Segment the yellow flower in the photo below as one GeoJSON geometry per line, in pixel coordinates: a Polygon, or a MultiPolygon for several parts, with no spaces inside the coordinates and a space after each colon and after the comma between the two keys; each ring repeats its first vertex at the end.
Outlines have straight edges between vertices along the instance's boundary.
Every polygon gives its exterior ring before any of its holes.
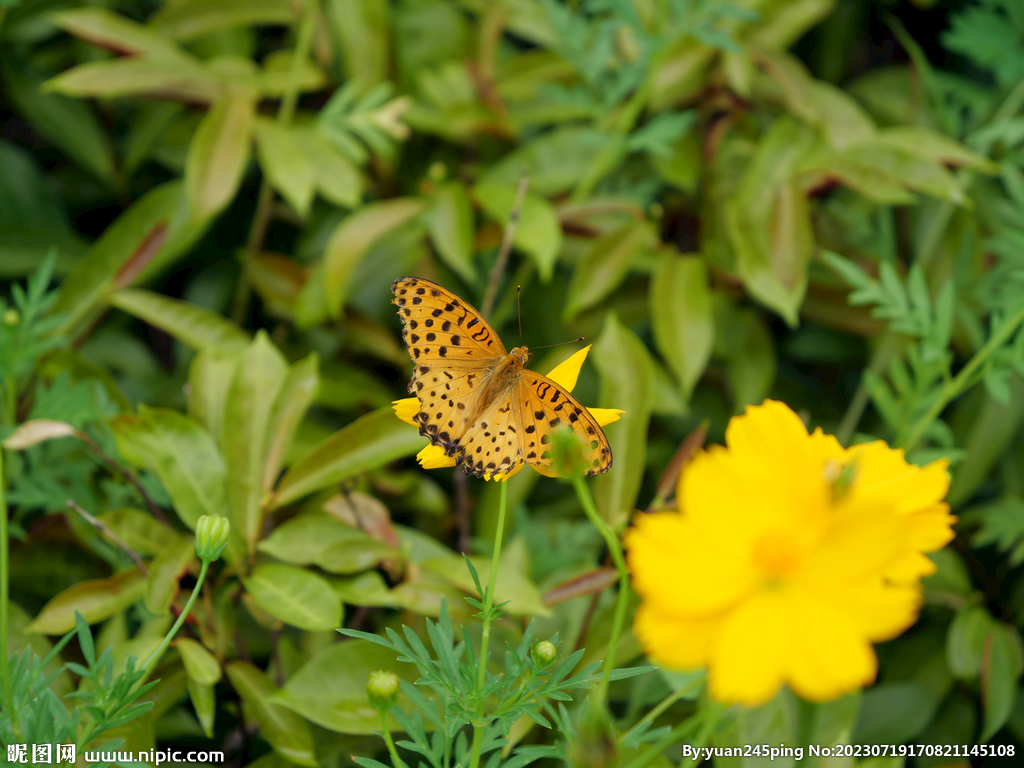
{"type": "MultiPolygon", "coordinates": [[[[547,377],[570,392],[574,389],[582,366],[591,347],[588,345],[568,358],[552,370],[547,377]]],[[[417,454],[417,459],[424,468],[433,469],[456,466],[455,459],[446,455],[442,447],[429,444],[417,454]]],[[[420,401],[415,397],[394,401],[393,407],[398,418],[414,426],[419,426],[413,419],[421,407],[420,401]]],[[[623,411],[618,409],[587,408],[601,427],[618,420],[623,411]]],[[[492,476],[485,475],[486,480],[505,480],[518,472],[523,466],[521,460],[515,467],[506,473],[496,473],[492,476]]],[[[534,466],[537,471],[548,476],[553,476],[546,467],[534,466]]]]}
{"type": "Polygon", "coordinates": [[[818,430],[810,435],[796,414],[781,402],[767,401],[732,419],[726,431],[727,448],[716,445],[696,456],[683,473],[676,493],[679,510],[639,516],[625,538],[635,589],[643,599],[634,627],[650,658],[670,668],[708,667],[710,693],[719,700],[755,706],[770,700],[784,683],[807,700],[826,701],[873,682],[878,663],[871,643],[896,637],[915,621],[921,601],[919,578],[935,569],[923,553],[943,547],[953,536],[948,505],[942,501],[949,487],[945,460],[921,468],[906,463],[902,453],[880,441],[844,449],[835,438],[818,430]]]}

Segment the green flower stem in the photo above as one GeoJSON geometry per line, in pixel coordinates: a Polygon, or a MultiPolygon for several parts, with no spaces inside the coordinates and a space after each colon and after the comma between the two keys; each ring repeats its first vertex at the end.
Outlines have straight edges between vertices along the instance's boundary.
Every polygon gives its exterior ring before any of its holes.
{"type": "MultiPolygon", "coordinates": [[[[500,487],[498,516],[488,582],[483,599],[483,624],[477,678],[476,692],[480,696],[486,682],[486,671],[492,614],[498,567],[501,551],[507,504],[508,486],[506,480],[500,480],[500,487]]],[[[478,768],[480,762],[484,725],[480,724],[474,727],[470,768],[478,768]]],[[[483,715],[483,703],[482,696],[478,706],[478,717],[483,715]]]]}
{"type": "Polygon", "coordinates": [[[191,594],[184,608],[176,621],[159,646],[140,668],[146,671],[161,656],[184,622],[191,610],[199,594],[210,564],[210,560],[203,560],[199,576],[191,594]]]}
{"type": "Polygon", "coordinates": [[[630,590],[629,575],[620,541],[598,511],[582,475],[573,479],[574,488],[587,516],[603,537],[619,575],[619,591],[608,648],[604,662],[602,678],[596,693],[597,704],[603,705],[607,696],[611,672],[615,665],[617,647],[624,625],[630,590]]]}
{"type": "Polygon", "coordinates": [[[405,764],[398,754],[395,744],[391,735],[387,719],[387,710],[380,710],[382,735],[395,768],[406,768],[405,764]]]}
{"type": "Polygon", "coordinates": [[[949,403],[973,384],[972,378],[991,354],[1001,348],[1024,321],[1024,307],[1022,307],[998,329],[989,340],[964,366],[953,379],[946,382],[932,406],[913,426],[899,445],[907,451],[914,449],[928,427],[941,413],[949,403]]]}
{"type": "Polygon", "coordinates": [[[0,683],[2,689],[4,708],[9,717],[16,734],[20,736],[18,720],[14,712],[14,702],[8,663],[8,618],[9,558],[8,509],[6,501],[6,485],[2,446],[0,446],[0,683]]]}
{"type": "Polygon", "coordinates": [[[620,742],[626,741],[635,732],[646,724],[651,722],[659,716],[678,700],[695,689],[703,683],[707,674],[702,674],[689,683],[666,697],[624,734],[620,738],[620,742]]]}
{"type": "MultiPolygon", "coordinates": [[[[866,380],[863,374],[835,435],[838,441],[844,446],[848,446],[855,435],[856,428],[870,399],[870,395],[866,380]]],[[[892,357],[900,352],[906,340],[905,336],[887,328],[880,336],[865,370],[881,375],[888,366],[892,357]]]]}
{"type": "MultiPolygon", "coordinates": [[[[242,322],[249,303],[251,288],[250,274],[252,259],[261,246],[269,223],[273,198],[273,190],[264,173],[257,199],[257,203],[242,260],[242,269],[232,306],[231,317],[235,322],[242,322]]],[[[310,55],[319,0],[305,0],[304,12],[299,25],[289,75],[275,120],[282,125],[290,125],[296,109],[299,91],[299,79],[302,67],[310,55]]]]}
{"type": "Polygon", "coordinates": [[[691,744],[698,749],[705,746],[712,733],[717,726],[727,708],[724,704],[714,703],[705,706],[700,713],[690,717],[659,740],[649,745],[622,768],[644,768],[661,757],[666,749],[675,744],[688,739],[692,733],[698,732],[691,744]]]}

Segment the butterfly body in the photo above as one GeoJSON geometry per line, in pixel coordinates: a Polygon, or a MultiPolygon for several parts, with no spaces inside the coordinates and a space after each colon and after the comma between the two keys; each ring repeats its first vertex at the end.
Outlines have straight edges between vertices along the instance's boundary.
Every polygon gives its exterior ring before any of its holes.
{"type": "Polygon", "coordinates": [[[421,433],[471,475],[486,476],[509,471],[522,462],[543,468],[552,465],[548,447],[552,430],[569,426],[588,447],[589,474],[605,472],[611,464],[611,451],[605,435],[593,417],[567,390],[548,378],[526,368],[531,355],[525,345],[507,352],[495,332],[477,311],[442,286],[419,277],[403,277],[396,280],[391,289],[403,324],[403,336],[415,366],[409,389],[420,400],[420,409],[414,418],[421,433]]]}

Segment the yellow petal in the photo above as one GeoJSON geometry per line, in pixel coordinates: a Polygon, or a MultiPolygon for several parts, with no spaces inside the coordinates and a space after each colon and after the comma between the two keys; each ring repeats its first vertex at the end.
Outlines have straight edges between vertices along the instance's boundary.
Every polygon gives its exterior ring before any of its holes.
{"type": "Polygon", "coordinates": [[[916,621],[922,601],[921,589],[917,586],[899,586],[886,583],[881,577],[873,576],[866,579],[839,584],[832,584],[816,590],[815,594],[822,600],[842,611],[868,639],[874,642],[882,642],[898,636],[916,621]]]}
{"type": "Polygon", "coordinates": [[[660,613],[647,603],[637,609],[634,627],[635,632],[649,658],[666,667],[682,670],[691,669],[705,665],[722,622],[723,613],[706,618],[684,619],[660,613]]]}
{"type": "Polygon", "coordinates": [[[714,529],[698,526],[684,516],[672,511],[637,515],[634,527],[627,531],[625,538],[627,558],[635,589],[642,598],[656,607],[659,614],[669,614],[683,618],[704,617],[724,611],[746,598],[753,587],[757,574],[749,560],[740,549],[734,546],[729,529],[721,526],[714,529]]]}
{"type": "Polygon", "coordinates": [[[785,664],[789,655],[789,611],[785,610],[785,601],[780,592],[765,591],[759,594],[734,611],[724,622],[711,655],[709,667],[709,693],[720,701],[756,706],[767,702],[778,692],[784,681],[785,664]]]}
{"type": "Polygon", "coordinates": [[[616,409],[592,408],[587,408],[588,412],[594,417],[598,424],[602,427],[619,420],[620,416],[627,411],[616,409]]]}
{"type": "Polygon", "coordinates": [[[446,455],[442,447],[429,444],[417,454],[417,461],[426,469],[432,469],[450,467],[457,465],[455,459],[446,455]]]}
{"type": "Polygon", "coordinates": [[[788,593],[784,613],[789,639],[786,662],[786,679],[792,689],[803,698],[812,701],[828,701],[867,685],[874,680],[877,670],[877,660],[871,644],[856,624],[842,610],[838,610],[831,599],[824,599],[802,592],[788,593]]]}
{"type": "Polygon", "coordinates": [[[589,345],[575,353],[557,366],[548,373],[547,377],[567,390],[571,392],[576,384],[579,373],[583,364],[592,345],[589,345]]]}
{"type": "Polygon", "coordinates": [[[401,420],[413,426],[418,426],[413,417],[418,413],[421,407],[420,401],[415,397],[393,401],[392,405],[397,417],[401,420]]]}

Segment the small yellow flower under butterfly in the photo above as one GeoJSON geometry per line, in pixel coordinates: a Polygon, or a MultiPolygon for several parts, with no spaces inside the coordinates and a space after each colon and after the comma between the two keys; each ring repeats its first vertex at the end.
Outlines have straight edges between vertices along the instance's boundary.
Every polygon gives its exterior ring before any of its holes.
{"type": "MultiPolygon", "coordinates": [[[[589,345],[572,355],[548,373],[547,377],[570,392],[575,388],[579,373],[591,347],[589,345]]],[[[432,469],[451,467],[456,465],[456,459],[446,455],[444,449],[436,445],[429,444],[417,454],[417,459],[423,468],[432,469]]],[[[397,416],[402,420],[414,426],[419,426],[414,418],[421,408],[419,398],[413,397],[394,401],[393,407],[397,416]]],[[[586,408],[600,426],[603,427],[618,420],[624,411],[617,409],[586,408]]],[[[483,476],[488,480],[504,480],[520,471],[524,465],[521,460],[508,472],[483,476]]],[[[545,466],[533,466],[537,471],[547,476],[553,476],[552,472],[545,466]]]]}
{"type": "Polygon", "coordinates": [[[832,435],[808,431],[797,415],[781,402],[767,401],[732,419],[726,431],[727,447],[715,446],[698,454],[683,472],[677,490],[678,510],[638,516],[625,539],[634,586],[643,601],[635,620],[635,630],[650,658],[671,668],[708,667],[710,694],[718,700],[755,706],[770,700],[785,683],[806,700],[826,701],[873,682],[878,666],[872,643],[897,637],[916,620],[921,601],[920,578],[936,569],[924,553],[938,550],[952,539],[954,518],[943,500],[950,486],[944,459],[918,468],[881,440],[844,449],[832,435]]]}

